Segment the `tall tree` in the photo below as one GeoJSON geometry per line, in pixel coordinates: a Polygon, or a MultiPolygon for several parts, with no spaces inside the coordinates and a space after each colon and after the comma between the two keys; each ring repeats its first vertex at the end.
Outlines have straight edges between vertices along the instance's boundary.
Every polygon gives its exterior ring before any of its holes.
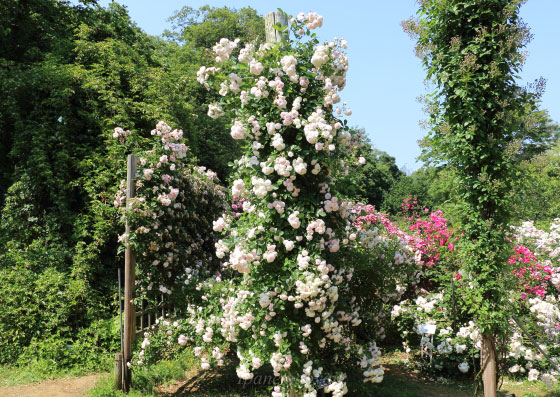
{"type": "Polygon", "coordinates": [[[173,41],[186,44],[199,49],[211,49],[222,37],[233,37],[238,38],[243,42],[248,42],[259,39],[264,39],[264,20],[255,10],[250,7],[244,7],[239,10],[226,7],[218,8],[205,5],[196,10],[186,5],[172,15],[168,20],[172,23],[173,31],[166,31],[164,35],[173,41]]]}
{"type": "MultiPolygon", "coordinates": [[[[59,316],[55,306],[41,307],[50,300],[37,295],[39,308],[29,308],[29,318],[0,309],[0,331],[9,337],[0,342],[0,363],[14,360],[34,336],[40,339],[57,330],[61,338],[75,338],[80,329],[94,319],[108,315],[117,306],[113,304],[116,268],[120,262],[117,253],[118,213],[113,206],[115,189],[125,170],[118,159],[125,159],[126,153],[116,148],[113,129],[121,126],[134,132],[140,150],[146,136],[159,119],[184,129],[190,150],[207,166],[218,171],[223,179],[229,171],[227,163],[237,157],[235,145],[223,145],[227,131],[223,123],[206,117],[208,94],[196,81],[196,71],[209,59],[203,40],[209,27],[218,38],[235,34],[247,41],[263,30],[262,18],[252,9],[236,10],[203,8],[197,20],[183,26],[188,43],[172,42],[148,36],[131,21],[125,7],[113,2],[106,8],[99,7],[96,1],[81,0],[79,4],[55,0],[0,0],[0,88],[3,94],[0,98],[0,244],[0,282],[13,287],[0,297],[2,303],[7,295],[19,303],[43,284],[55,303],[59,296],[77,298],[68,304],[68,317],[59,316]],[[57,321],[47,324],[52,317],[57,321]]],[[[12,307],[25,307],[16,302],[12,307]]]]}
{"type": "Polygon", "coordinates": [[[522,181],[515,186],[516,195],[515,206],[515,213],[517,217],[517,223],[524,221],[531,220],[544,227],[548,227],[553,219],[560,217],[560,204],[557,198],[560,187],[560,143],[556,143],[553,147],[546,151],[525,161],[520,165],[521,173],[524,177],[522,181]]]}
{"type": "Polygon", "coordinates": [[[425,0],[420,2],[419,19],[405,22],[405,28],[417,38],[417,49],[427,71],[427,76],[436,88],[430,96],[430,113],[431,130],[426,140],[434,160],[449,164],[456,176],[455,184],[459,200],[460,221],[464,234],[464,251],[469,254],[463,265],[470,278],[473,287],[462,292],[471,313],[483,335],[481,362],[484,373],[484,392],[487,397],[496,396],[495,336],[508,324],[503,308],[507,306],[507,298],[500,280],[509,250],[506,234],[511,215],[512,201],[511,196],[514,174],[515,134],[527,102],[533,99],[530,93],[521,89],[514,80],[524,61],[521,50],[530,37],[527,27],[521,22],[518,15],[522,0],[425,0]]]}
{"type": "MultiPolygon", "coordinates": [[[[560,125],[552,120],[547,110],[544,110],[539,107],[539,102],[531,100],[525,104],[525,109],[526,115],[520,119],[518,128],[514,134],[514,138],[519,141],[520,148],[516,156],[517,161],[526,161],[545,152],[553,147],[560,140],[560,125]]],[[[540,92],[539,88],[536,92],[540,92]]]]}

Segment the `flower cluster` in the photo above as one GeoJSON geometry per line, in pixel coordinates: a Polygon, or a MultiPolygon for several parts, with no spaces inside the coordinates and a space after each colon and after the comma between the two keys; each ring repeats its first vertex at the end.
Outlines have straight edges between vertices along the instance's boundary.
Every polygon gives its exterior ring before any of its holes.
{"type": "Polygon", "coordinates": [[[114,130],[113,134],[113,138],[117,139],[122,143],[126,142],[125,141],[125,138],[131,135],[131,131],[122,129],[121,127],[116,127],[114,130]]]}
{"type": "Polygon", "coordinates": [[[453,251],[454,245],[450,240],[451,232],[447,227],[447,221],[443,216],[443,212],[439,210],[431,213],[428,220],[418,218],[415,223],[409,226],[409,230],[418,236],[414,245],[419,257],[417,260],[419,264],[427,266],[435,266],[441,257],[441,248],[447,251],[453,251]]]}
{"type": "Polygon", "coordinates": [[[136,194],[126,206],[126,185],[122,181],[113,204],[122,210],[131,225],[130,235],[120,235],[119,240],[124,244],[132,244],[136,254],[138,270],[137,283],[140,296],[153,300],[159,294],[173,295],[173,299],[182,298],[186,293],[186,286],[194,286],[217,268],[218,264],[214,251],[215,242],[211,218],[215,213],[224,210],[225,194],[217,182],[216,174],[206,168],[193,166],[187,155],[188,149],[183,140],[182,130],[172,130],[165,122],[159,122],[151,134],[156,139],[151,150],[138,153],[137,174],[135,185],[136,194]]]}
{"type": "Polygon", "coordinates": [[[421,366],[452,374],[469,373],[473,355],[478,353],[481,347],[482,336],[480,332],[472,320],[464,324],[453,324],[453,314],[447,309],[447,305],[444,300],[445,290],[437,293],[429,293],[424,290],[414,299],[407,299],[394,306],[391,315],[403,335],[403,345],[407,353],[414,349],[419,349],[420,353],[419,362],[421,366]]]}
{"type": "MultiPolygon", "coordinates": [[[[513,253],[508,262],[514,267],[513,274],[519,290],[516,295],[521,297],[521,311],[524,317],[526,330],[540,343],[540,347],[556,364],[560,364],[557,358],[560,354],[560,312],[558,308],[560,285],[560,219],[555,219],[551,224],[548,231],[538,229],[532,221],[524,222],[519,227],[513,227],[513,231],[517,244],[513,253]]],[[[557,383],[559,375],[536,347],[529,343],[518,330],[510,345],[508,360],[509,373],[526,375],[529,380],[541,379],[547,382],[557,383]]]]}
{"type": "Polygon", "coordinates": [[[509,258],[508,263],[517,266],[513,271],[513,274],[518,277],[519,281],[523,288],[522,298],[527,300],[527,296],[534,295],[544,298],[547,293],[547,288],[550,284],[550,280],[552,279],[553,271],[550,267],[537,263],[536,255],[529,249],[522,245],[517,245],[514,249],[515,254],[509,258]]]}

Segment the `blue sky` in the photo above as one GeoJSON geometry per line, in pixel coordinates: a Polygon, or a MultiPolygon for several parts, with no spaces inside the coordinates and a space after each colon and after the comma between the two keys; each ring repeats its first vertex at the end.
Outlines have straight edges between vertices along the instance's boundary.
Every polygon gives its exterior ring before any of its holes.
{"type": "MultiPolygon", "coordinates": [[[[365,129],[374,146],[394,156],[399,166],[414,170],[422,165],[414,159],[421,153],[416,141],[427,133],[418,124],[425,116],[416,98],[427,93],[424,83],[425,74],[418,59],[413,52],[414,43],[401,29],[399,22],[415,14],[417,7],[416,0],[383,1],[379,0],[357,1],[310,0],[306,1],[284,0],[278,3],[261,0],[202,1],[196,0],[116,0],[128,8],[131,19],[146,32],[152,35],[158,35],[171,25],[165,21],[175,11],[186,5],[196,8],[206,4],[217,7],[226,6],[236,8],[250,6],[263,15],[280,7],[287,13],[295,15],[301,11],[314,11],[324,16],[323,28],[317,31],[320,38],[327,41],[335,37],[344,37],[348,42],[348,53],[350,65],[347,85],[341,96],[354,111],[349,123],[365,129]]],[[[525,84],[542,76],[548,81],[542,107],[548,110],[553,120],[560,122],[560,73],[558,69],[560,58],[558,49],[560,4],[559,0],[530,0],[521,8],[521,16],[531,29],[534,39],[528,46],[529,56],[522,73],[520,83],[525,84]]],[[[101,6],[106,6],[110,0],[99,0],[101,6]]]]}

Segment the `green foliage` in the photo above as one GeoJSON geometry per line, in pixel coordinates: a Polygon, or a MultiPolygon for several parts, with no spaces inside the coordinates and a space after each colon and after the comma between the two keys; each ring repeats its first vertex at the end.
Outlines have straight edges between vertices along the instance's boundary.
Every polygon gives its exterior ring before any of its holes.
{"type": "Polygon", "coordinates": [[[358,149],[358,155],[364,158],[366,164],[348,164],[348,172],[341,178],[339,183],[341,187],[340,193],[354,201],[361,201],[365,203],[374,205],[377,209],[381,208],[386,192],[392,189],[396,182],[405,175],[399,169],[394,158],[385,152],[374,148],[365,139],[364,145],[358,149]]]}
{"type": "Polygon", "coordinates": [[[190,46],[206,49],[212,48],[222,37],[239,38],[243,42],[250,42],[256,40],[264,41],[264,22],[262,17],[257,14],[255,10],[249,7],[245,7],[238,10],[226,7],[218,8],[206,5],[196,10],[188,6],[184,6],[172,16],[168,19],[173,25],[175,31],[166,31],[164,35],[173,40],[185,43],[190,46]]]}
{"type": "Polygon", "coordinates": [[[36,0],[32,1],[20,0],[4,0],[1,2],[3,11],[0,17],[0,52],[3,58],[19,62],[34,62],[44,58],[45,53],[49,52],[58,44],[52,40],[57,39],[68,36],[69,32],[65,25],[70,24],[73,16],[70,8],[66,2],[54,0],[36,0]]]}
{"type": "MultiPolygon", "coordinates": [[[[37,21],[53,37],[38,47],[43,53],[24,53],[17,59],[9,58],[13,53],[3,51],[1,83],[11,95],[3,96],[0,117],[6,155],[1,165],[3,204],[0,223],[0,240],[5,249],[0,255],[2,277],[9,285],[2,299],[14,301],[1,315],[0,325],[7,335],[1,362],[14,362],[21,353],[18,363],[24,364],[34,360],[49,362],[55,367],[79,364],[89,368],[100,365],[87,355],[105,349],[113,337],[106,333],[98,337],[100,346],[73,343],[95,318],[108,316],[113,302],[117,215],[104,204],[106,188],[122,170],[114,169],[118,164],[109,159],[103,133],[119,119],[137,120],[141,124],[158,114],[145,117],[146,110],[133,110],[133,100],[142,103],[156,101],[145,82],[145,73],[153,64],[149,53],[154,51],[149,38],[132,25],[124,9],[116,4],[107,9],[72,7],[65,3],[36,1],[28,8],[22,6],[22,25],[29,18],[37,21]],[[145,90],[147,95],[133,94],[145,90]]],[[[23,38],[12,38],[19,45],[34,46],[23,38]]]]}
{"type": "Polygon", "coordinates": [[[517,222],[528,220],[532,220],[546,227],[552,219],[560,217],[560,206],[557,195],[560,190],[560,144],[557,143],[554,147],[543,153],[522,163],[520,167],[520,173],[524,176],[519,185],[515,188],[516,192],[515,211],[517,222]]]}
{"type": "Polygon", "coordinates": [[[0,331],[5,336],[0,343],[0,363],[7,363],[15,360],[22,351],[24,346],[35,340],[50,336],[54,336],[62,338],[69,336],[82,320],[83,310],[79,310],[83,306],[86,294],[83,283],[78,280],[69,279],[67,275],[51,267],[40,273],[35,273],[21,265],[17,265],[0,271],[0,277],[3,287],[0,292],[0,331]]]}
{"type": "Polygon", "coordinates": [[[0,364],[15,362],[22,366],[41,363],[51,372],[65,368],[77,366],[82,370],[93,370],[108,367],[107,352],[118,350],[118,323],[113,319],[93,319],[94,313],[88,313],[86,306],[88,292],[84,282],[52,267],[47,268],[38,274],[22,264],[0,270],[0,281],[4,287],[0,291],[0,331],[5,336],[0,343],[0,364]]]}
{"type": "MultiPolygon", "coordinates": [[[[520,119],[518,128],[514,133],[514,138],[521,143],[521,148],[516,157],[516,161],[527,161],[543,153],[551,148],[558,143],[560,136],[560,126],[551,120],[547,110],[541,110],[538,106],[538,102],[530,101],[525,104],[525,115],[520,119]]],[[[539,94],[544,88],[537,88],[539,94]]],[[[544,85],[539,79],[537,84],[544,85]]]]}
{"type": "Polygon", "coordinates": [[[402,205],[403,201],[411,196],[418,200],[418,207],[422,209],[427,208],[433,211],[440,209],[449,215],[452,211],[450,200],[453,188],[452,184],[453,180],[453,172],[446,167],[441,167],[425,166],[412,173],[411,175],[403,175],[395,182],[385,194],[381,209],[394,216],[402,214],[402,205]]]}
{"type": "Polygon", "coordinates": [[[515,133],[519,125],[519,121],[526,113],[526,104],[535,100],[535,95],[516,86],[515,78],[523,62],[522,48],[530,37],[526,26],[520,23],[518,13],[521,2],[508,0],[486,1],[473,0],[457,1],[428,0],[421,3],[418,21],[410,21],[404,25],[418,38],[418,51],[436,91],[429,96],[431,132],[423,143],[433,160],[448,164],[454,171],[460,224],[465,235],[460,252],[464,253],[461,263],[472,279],[473,288],[462,291],[468,312],[476,319],[484,332],[508,323],[503,310],[507,296],[500,291],[505,291],[501,276],[509,248],[505,233],[511,215],[514,178],[515,133]]]}
{"type": "Polygon", "coordinates": [[[0,327],[6,336],[0,344],[1,362],[14,362],[22,353],[21,363],[31,360],[33,354],[52,358],[59,365],[84,364],[75,359],[81,354],[93,362],[93,355],[112,348],[113,336],[100,331],[95,319],[111,317],[116,309],[116,269],[123,257],[117,254],[117,238],[122,229],[119,211],[112,206],[118,183],[125,175],[124,161],[129,151],[147,149],[145,137],[157,120],[163,119],[185,126],[188,144],[204,165],[211,167],[224,177],[229,171],[227,165],[236,155],[237,145],[224,145],[223,123],[205,117],[208,94],[197,85],[194,75],[207,58],[206,52],[198,47],[195,31],[200,24],[199,39],[209,25],[220,38],[234,32],[245,38],[262,35],[262,20],[253,9],[201,9],[189,43],[168,42],[148,36],[130,20],[125,7],[113,2],[105,9],[93,1],[83,1],[77,5],[55,0],[5,1],[0,21],[0,87],[4,94],[0,99],[0,218],[0,275],[8,285],[0,295],[14,305],[2,308],[0,327]],[[110,133],[119,124],[139,135],[134,147],[124,148],[115,145],[110,133]],[[49,299],[44,303],[38,302],[32,292],[43,287],[49,299]],[[95,344],[77,342],[81,332],[86,332],[95,344]],[[221,24],[214,24],[217,15],[226,15],[221,24]],[[55,305],[59,291],[64,298],[55,305]]]}

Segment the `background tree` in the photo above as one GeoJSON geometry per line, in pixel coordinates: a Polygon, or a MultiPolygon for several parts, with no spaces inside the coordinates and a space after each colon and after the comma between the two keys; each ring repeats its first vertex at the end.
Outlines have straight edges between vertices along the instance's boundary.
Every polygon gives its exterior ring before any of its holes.
{"type": "Polygon", "coordinates": [[[218,8],[206,5],[196,9],[185,5],[167,20],[172,23],[173,30],[164,32],[164,36],[174,42],[181,43],[192,46],[193,48],[210,49],[223,37],[235,37],[246,43],[259,39],[264,39],[264,26],[263,19],[255,10],[250,7],[245,7],[238,10],[226,7],[218,8]]]}
{"type": "MultiPolygon", "coordinates": [[[[340,179],[341,193],[352,200],[374,205],[377,209],[381,208],[385,193],[391,189],[398,180],[405,175],[398,167],[394,157],[383,151],[374,148],[366,137],[363,137],[363,145],[358,150],[358,156],[363,158],[364,163],[348,164],[348,172],[340,179]]],[[[362,137],[365,131],[359,131],[362,137]]]]}
{"type": "MultiPolygon", "coordinates": [[[[534,92],[535,96],[525,103],[525,108],[519,121],[518,127],[514,133],[514,138],[520,142],[520,149],[516,156],[516,160],[520,162],[528,160],[543,153],[553,147],[558,141],[560,137],[560,126],[550,118],[548,111],[540,108],[539,103],[537,99],[544,89],[543,79],[539,79],[535,85],[535,89],[528,92],[534,92]]],[[[532,89],[533,85],[529,85],[528,89],[532,89]]]]}
{"type": "Polygon", "coordinates": [[[446,213],[452,213],[452,203],[450,203],[450,195],[451,185],[453,178],[452,171],[444,166],[437,167],[433,166],[424,166],[409,175],[402,175],[385,193],[381,207],[382,211],[386,212],[391,215],[402,215],[402,202],[411,196],[417,199],[419,208],[427,208],[433,211],[439,209],[443,210],[446,213]]]}
{"type": "MultiPolygon", "coordinates": [[[[20,363],[25,364],[34,357],[44,358],[58,367],[78,363],[84,351],[66,349],[67,344],[74,346],[80,332],[96,333],[102,341],[90,336],[91,344],[84,348],[108,352],[117,343],[109,321],[99,328],[96,318],[109,319],[116,309],[116,269],[122,261],[116,250],[120,216],[113,206],[116,187],[126,171],[120,162],[127,154],[114,145],[113,129],[120,125],[139,136],[138,150],[145,149],[145,138],[157,121],[163,119],[184,129],[190,150],[201,163],[217,171],[223,181],[229,173],[228,163],[236,156],[237,145],[224,145],[224,124],[206,117],[208,96],[196,83],[196,72],[209,56],[201,41],[206,33],[190,34],[182,42],[168,41],[148,36],[130,20],[126,8],[114,2],[104,9],[94,1],[84,1],[77,5],[55,0],[2,1],[0,37],[0,86],[4,95],[0,99],[0,132],[3,143],[0,148],[0,246],[0,281],[12,288],[0,290],[0,330],[6,337],[0,345],[0,362],[15,362],[20,356],[20,363]],[[61,295],[66,298],[64,311],[53,304],[61,295]],[[17,310],[23,307],[27,317],[17,310]]],[[[222,38],[234,31],[247,41],[263,31],[262,19],[254,10],[214,9],[204,7],[193,26],[212,27],[214,34],[222,38]],[[228,15],[221,24],[213,15],[228,15]],[[232,29],[229,20],[237,21],[232,29]]],[[[83,367],[104,365],[97,356],[87,355],[90,359],[83,367]]],[[[186,23],[183,29],[188,32],[192,24],[186,23]]]]}
{"type": "Polygon", "coordinates": [[[194,78],[185,78],[185,76],[195,76],[200,66],[213,61],[214,56],[209,50],[223,37],[234,37],[240,39],[241,44],[258,39],[264,41],[264,20],[254,9],[247,7],[238,10],[226,7],[218,8],[206,5],[198,9],[185,6],[168,19],[174,28],[163,35],[169,41],[170,45],[163,46],[166,71],[170,85],[165,89],[172,93],[170,107],[175,109],[178,124],[184,127],[191,149],[201,164],[215,170],[222,180],[226,180],[230,172],[229,163],[240,156],[241,150],[239,142],[231,142],[228,132],[228,128],[221,119],[215,120],[206,116],[208,103],[214,102],[220,98],[218,94],[209,92],[199,85],[194,78]]]}
{"type": "Polygon", "coordinates": [[[553,147],[543,153],[521,163],[520,167],[520,171],[524,178],[515,186],[516,196],[515,205],[516,223],[531,220],[537,224],[547,228],[552,220],[556,218],[560,218],[560,207],[558,203],[557,196],[560,189],[560,144],[556,143],[553,147]]]}

